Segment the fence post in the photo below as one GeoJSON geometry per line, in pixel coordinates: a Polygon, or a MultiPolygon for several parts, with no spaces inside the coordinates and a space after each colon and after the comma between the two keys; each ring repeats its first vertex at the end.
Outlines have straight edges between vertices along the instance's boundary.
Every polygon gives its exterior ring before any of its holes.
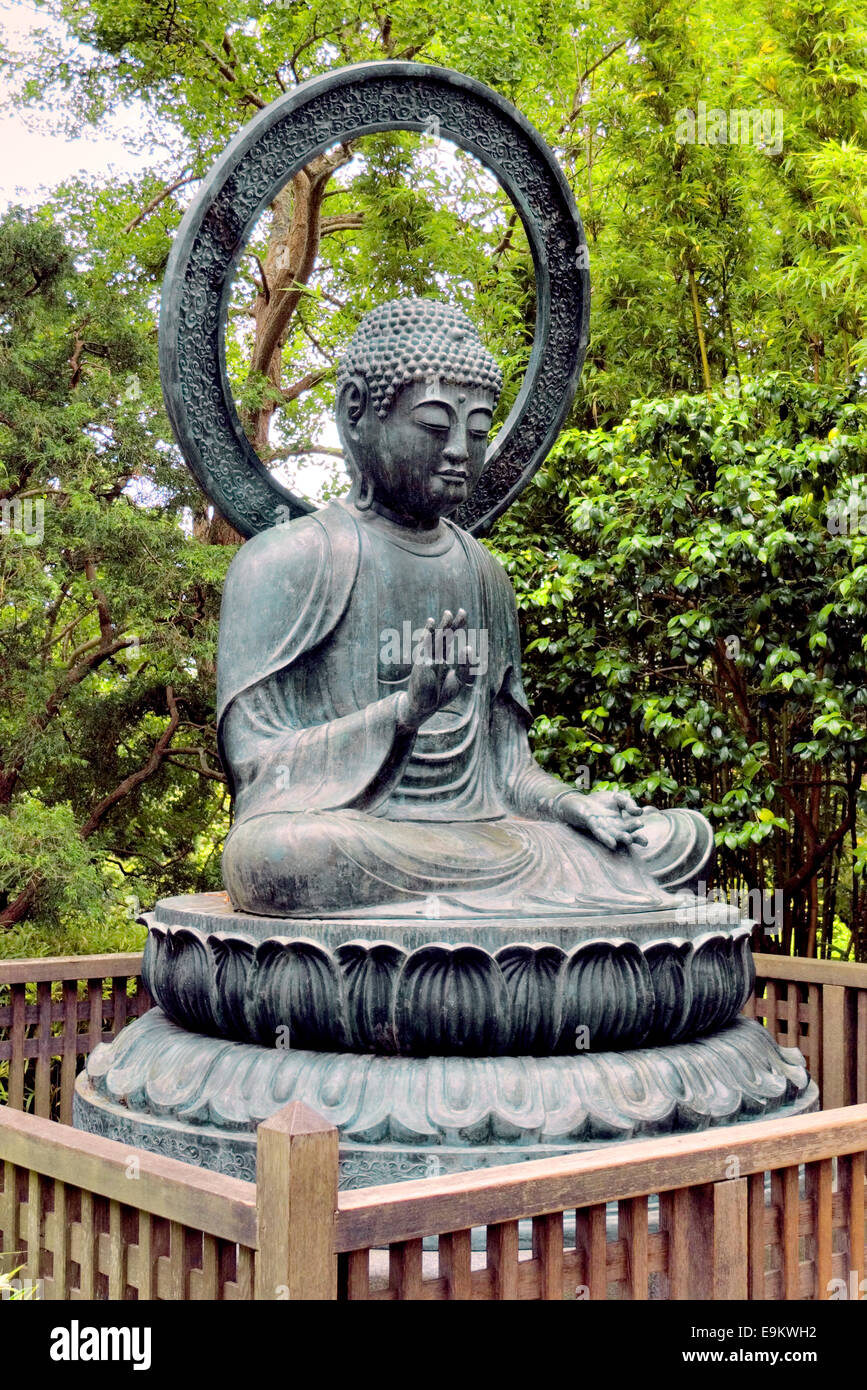
{"type": "Polygon", "coordinates": [[[748,1196],[748,1178],[721,1180],[713,1184],[713,1300],[746,1300],[749,1295],[748,1196]]]}
{"type": "Polygon", "coordinates": [[[337,1258],[334,1247],[338,1178],[338,1129],[301,1102],[290,1103],[257,1127],[257,1203],[259,1240],[255,1279],[255,1299],[335,1300],[337,1296],[337,1258]]]}
{"type": "Polygon", "coordinates": [[[823,983],[822,988],[822,1073],[820,1082],[821,1090],[820,1102],[823,1110],[837,1109],[847,1104],[845,1066],[845,986],[823,983]]]}
{"type": "Polygon", "coordinates": [[[748,1178],[733,1178],[686,1187],[660,1196],[660,1229],[667,1232],[669,1253],[669,1297],[696,1301],[739,1300],[748,1298],[749,1251],[748,1238],[748,1178]]]}

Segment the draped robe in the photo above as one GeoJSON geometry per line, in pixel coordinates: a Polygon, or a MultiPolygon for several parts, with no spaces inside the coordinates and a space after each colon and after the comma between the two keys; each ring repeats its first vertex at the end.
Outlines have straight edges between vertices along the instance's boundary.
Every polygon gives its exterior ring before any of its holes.
{"type": "Polygon", "coordinates": [[[557,818],[552,799],[569,789],[535,763],[526,736],[531,717],[521,682],[518,623],[514,596],[506,574],[480,542],[445,520],[428,541],[372,513],[336,501],[316,513],[261,533],[238,551],[227,576],[221,613],[218,670],[218,739],[234,798],[234,820],[223,855],[223,879],[236,909],[273,915],[320,916],[395,915],[434,901],[436,916],[480,913],[569,914],[657,910],[673,904],[632,849],[611,850],[557,818]],[[409,680],[410,654],[393,648],[430,618],[465,607],[470,628],[487,638],[487,662],[479,661],[475,680],[412,734],[400,726],[398,704],[409,680]]]}

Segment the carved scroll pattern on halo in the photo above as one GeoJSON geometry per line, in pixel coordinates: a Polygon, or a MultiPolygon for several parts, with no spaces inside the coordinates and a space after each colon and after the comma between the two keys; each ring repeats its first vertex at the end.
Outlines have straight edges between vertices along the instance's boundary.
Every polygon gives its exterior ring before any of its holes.
{"type": "Polygon", "coordinates": [[[203,489],[241,533],[249,535],[311,508],[272,479],[247,442],[233,405],[224,366],[222,345],[227,283],[250,226],[265,203],[292,174],[318,152],[371,127],[419,128],[436,110],[442,136],[474,151],[507,187],[520,190],[530,242],[535,241],[545,272],[538,285],[541,351],[521,403],[491,447],[488,466],[472,497],[454,517],[467,530],[481,531],[501,513],[533,473],[551,444],[572,398],[586,347],[589,275],[575,259],[584,242],[580,219],[563,184],[557,178],[548,148],[502,108],[480,83],[450,83],[448,74],[417,64],[370,64],[363,67],[393,70],[382,75],[358,73],[353,86],[326,87],[273,123],[245,150],[216,194],[206,184],[187,216],[208,206],[193,238],[179,236],[167,279],[161,321],[161,357],[167,407],[185,457],[203,489]]]}

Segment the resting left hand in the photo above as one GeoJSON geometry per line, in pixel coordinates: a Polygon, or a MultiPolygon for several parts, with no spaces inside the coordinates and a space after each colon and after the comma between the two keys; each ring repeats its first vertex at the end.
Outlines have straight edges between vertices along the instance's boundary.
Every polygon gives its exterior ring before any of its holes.
{"type": "Polygon", "coordinates": [[[609,849],[614,850],[621,845],[628,847],[647,844],[642,825],[642,810],[626,792],[601,791],[585,794],[577,792],[561,799],[557,804],[557,812],[560,818],[575,828],[589,834],[609,849]]]}

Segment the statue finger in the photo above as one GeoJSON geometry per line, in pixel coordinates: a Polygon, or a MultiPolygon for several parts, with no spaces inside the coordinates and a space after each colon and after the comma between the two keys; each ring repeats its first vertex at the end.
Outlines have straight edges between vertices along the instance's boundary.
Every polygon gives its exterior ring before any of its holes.
{"type": "Polygon", "coordinates": [[[429,667],[432,663],[432,637],[435,631],[435,620],[429,616],[424,625],[422,638],[415,651],[422,654],[416,657],[414,664],[429,667]]]}
{"type": "Polygon", "coordinates": [[[593,830],[598,841],[611,850],[616,850],[617,846],[617,842],[614,836],[605,829],[600,826],[596,826],[593,830]]]}
{"type": "Polygon", "coordinates": [[[631,843],[634,845],[641,845],[646,846],[648,842],[645,835],[638,833],[633,833],[631,837],[631,843]]]}
{"type": "Polygon", "coordinates": [[[440,707],[444,704],[446,704],[460,692],[461,686],[461,682],[456,674],[454,670],[449,670],[444,679],[440,691],[440,707]]]}
{"type": "Polygon", "coordinates": [[[457,613],[452,623],[452,627],[454,631],[466,627],[467,617],[467,612],[462,608],[460,608],[457,613]]]}

